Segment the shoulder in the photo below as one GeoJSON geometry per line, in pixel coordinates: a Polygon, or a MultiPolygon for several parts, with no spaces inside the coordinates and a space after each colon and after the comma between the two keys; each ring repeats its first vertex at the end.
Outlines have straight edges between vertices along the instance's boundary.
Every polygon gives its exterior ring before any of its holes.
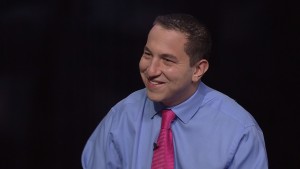
{"type": "Polygon", "coordinates": [[[119,110],[123,110],[128,108],[132,109],[133,108],[137,108],[138,106],[142,106],[145,101],[147,100],[147,96],[145,88],[138,90],[130,94],[125,98],[120,101],[115,105],[111,108],[117,111],[119,110]]]}
{"type": "Polygon", "coordinates": [[[137,116],[142,113],[140,112],[142,111],[145,104],[143,103],[147,101],[147,97],[145,89],[140,89],[128,95],[128,96],[121,100],[113,106],[101,121],[97,128],[99,128],[96,130],[105,130],[105,133],[117,128],[123,128],[119,126],[125,121],[127,121],[130,119],[137,118],[137,116]]]}
{"type": "Polygon", "coordinates": [[[249,112],[241,105],[235,100],[229,96],[217,90],[211,88],[207,86],[205,86],[205,90],[204,107],[208,108],[212,111],[217,113],[224,118],[243,126],[244,127],[254,126],[257,125],[257,124],[254,118],[250,112],[249,112]]]}
{"type": "Polygon", "coordinates": [[[112,123],[129,118],[131,118],[135,117],[139,114],[140,114],[144,107],[148,99],[147,98],[146,90],[144,89],[140,89],[128,95],[128,96],[121,100],[113,106],[107,114],[105,118],[107,118],[104,120],[112,121],[112,123]]]}

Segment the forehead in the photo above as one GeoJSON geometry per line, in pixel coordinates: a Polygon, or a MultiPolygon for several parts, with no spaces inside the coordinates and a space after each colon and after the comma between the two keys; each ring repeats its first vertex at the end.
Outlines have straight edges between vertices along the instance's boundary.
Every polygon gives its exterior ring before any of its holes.
{"type": "Polygon", "coordinates": [[[179,31],[175,30],[170,30],[163,27],[159,25],[154,25],[150,31],[149,33],[147,42],[146,46],[151,50],[152,48],[156,50],[162,50],[171,52],[175,52],[179,54],[185,53],[184,49],[187,42],[187,38],[185,34],[179,31]]]}
{"type": "Polygon", "coordinates": [[[157,24],[153,26],[149,33],[148,37],[149,39],[149,36],[161,36],[161,38],[163,38],[167,40],[170,39],[172,40],[177,39],[185,40],[186,42],[187,38],[187,35],[182,32],[178,30],[172,29],[168,29],[160,25],[157,24]]]}

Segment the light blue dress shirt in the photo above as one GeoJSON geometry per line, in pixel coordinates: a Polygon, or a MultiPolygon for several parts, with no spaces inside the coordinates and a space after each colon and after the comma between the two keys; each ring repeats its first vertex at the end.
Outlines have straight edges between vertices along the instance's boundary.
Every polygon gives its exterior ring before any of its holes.
{"type": "MultiPolygon", "coordinates": [[[[263,133],[253,117],[244,109],[232,99],[225,95],[207,86],[201,82],[198,88],[194,95],[184,102],[174,107],[171,107],[177,116],[171,127],[173,132],[173,137],[175,156],[175,169],[268,169],[268,164],[263,133]]],[[[145,88],[133,93],[115,105],[100,123],[88,140],[82,154],[82,164],[84,169],[150,169],[153,155],[153,145],[156,141],[160,130],[161,118],[160,110],[164,108],[162,105],[150,101],[147,97],[145,88]]]]}

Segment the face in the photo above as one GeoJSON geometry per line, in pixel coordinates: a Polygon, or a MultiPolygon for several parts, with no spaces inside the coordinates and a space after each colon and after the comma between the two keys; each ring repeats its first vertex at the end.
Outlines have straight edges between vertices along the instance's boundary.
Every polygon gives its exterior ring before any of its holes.
{"type": "Polygon", "coordinates": [[[184,46],[187,41],[186,36],[182,33],[178,31],[172,30],[168,30],[156,24],[150,31],[148,37],[147,42],[145,46],[144,51],[139,63],[140,73],[147,90],[147,94],[150,99],[156,102],[160,102],[167,106],[173,106],[179,104],[189,98],[196,90],[200,79],[199,74],[199,65],[198,63],[191,67],[189,57],[184,50],[184,46]]]}

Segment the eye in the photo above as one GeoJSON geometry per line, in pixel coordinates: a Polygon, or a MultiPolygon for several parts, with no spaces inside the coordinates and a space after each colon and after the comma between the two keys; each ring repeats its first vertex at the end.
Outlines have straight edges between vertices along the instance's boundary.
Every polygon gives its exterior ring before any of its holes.
{"type": "Polygon", "coordinates": [[[152,56],[152,54],[148,51],[144,51],[143,54],[142,58],[143,57],[146,59],[150,59],[152,56]]]}
{"type": "Polygon", "coordinates": [[[173,55],[167,54],[163,54],[162,56],[161,54],[161,58],[166,64],[170,64],[177,63],[177,58],[173,55]]]}
{"type": "Polygon", "coordinates": [[[163,59],[166,61],[171,62],[171,60],[166,58],[163,59]]]}
{"type": "Polygon", "coordinates": [[[168,58],[163,58],[164,61],[174,63],[174,61],[172,59],[168,58]]]}
{"type": "Polygon", "coordinates": [[[147,51],[144,51],[144,55],[151,55],[151,53],[147,51]]]}

